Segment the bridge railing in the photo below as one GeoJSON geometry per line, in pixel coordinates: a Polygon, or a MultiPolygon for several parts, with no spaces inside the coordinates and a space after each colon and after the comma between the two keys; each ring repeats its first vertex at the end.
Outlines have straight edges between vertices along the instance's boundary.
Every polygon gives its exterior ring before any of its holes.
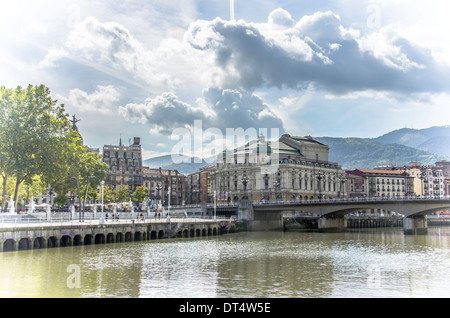
{"type": "Polygon", "coordinates": [[[216,222],[233,221],[235,217],[219,216],[199,217],[176,217],[170,216],[170,218],[166,216],[141,218],[123,218],[115,219],[109,218],[104,220],[98,219],[71,219],[54,217],[48,220],[46,219],[21,217],[11,218],[0,218],[0,228],[18,228],[41,227],[68,226],[85,226],[105,224],[107,225],[120,224],[137,224],[160,223],[167,223],[171,222],[182,223],[216,222]]]}
{"type": "Polygon", "coordinates": [[[390,201],[394,202],[403,201],[412,201],[435,200],[437,201],[442,200],[450,200],[450,195],[446,195],[438,197],[418,196],[396,197],[383,197],[385,198],[377,197],[366,197],[344,198],[330,198],[326,199],[298,200],[291,200],[287,201],[283,200],[267,201],[252,201],[253,205],[272,205],[295,204],[310,204],[331,203],[335,203],[362,202],[374,202],[372,201],[381,202],[390,201]]]}

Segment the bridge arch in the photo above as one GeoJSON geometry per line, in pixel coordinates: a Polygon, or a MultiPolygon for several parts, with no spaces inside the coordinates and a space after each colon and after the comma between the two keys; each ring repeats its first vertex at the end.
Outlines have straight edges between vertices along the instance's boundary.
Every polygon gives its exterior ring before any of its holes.
{"type": "Polygon", "coordinates": [[[47,240],[47,248],[53,248],[59,246],[57,245],[58,241],[57,238],[54,236],[50,236],[47,240]]]}
{"type": "Polygon", "coordinates": [[[416,232],[426,228],[426,224],[425,215],[441,210],[450,208],[450,199],[393,198],[384,200],[376,198],[366,198],[368,199],[344,200],[323,200],[296,202],[281,202],[265,204],[258,203],[253,204],[251,213],[246,205],[242,204],[239,208],[239,215],[246,219],[252,223],[251,227],[257,227],[261,229],[278,228],[282,227],[282,215],[287,211],[304,211],[319,218],[319,228],[344,228],[344,215],[354,212],[367,209],[381,209],[398,213],[404,216],[404,225],[405,233],[411,229],[416,232]]]}
{"type": "Polygon", "coordinates": [[[81,235],[79,234],[78,234],[74,236],[73,240],[73,244],[74,246],[78,246],[83,245],[83,239],[81,235]]]}
{"type": "Polygon", "coordinates": [[[42,237],[37,237],[33,242],[33,249],[41,249],[46,247],[45,244],[45,239],[42,237]]]}
{"type": "Polygon", "coordinates": [[[95,237],[95,244],[104,244],[105,242],[105,235],[102,233],[98,233],[100,234],[96,234],[95,237]]]}
{"type": "Polygon", "coordinates": [[[143,236],[141,232],[140,231],[136,231],[134,234],[134,241],[139,241],[143,240],[143,236]]]}
{"type": "Polygon", "coordinates": [[[71,245],[72,243],[72,238],[68,235],[63,235],[60,240],[60,246],[62,247],[66,247],[71,245]]]}
{"type": "Polygon", "coordinates": [[[86,234],[88,235],[85,235],[84,239],[83,243],[84,241],[84,245],[91,245],[92,243],[92,235],[90,234],[86,234]]]}
{"type": "Polygon", "coordinates": [[[125,235],[125,242],[131,242],[133,237],[132,233],[130,232],[126,232],[125,235]]]}
{"type": "Polygon", "coordinates": [[[7,239],[3,244],[3,251],[14,251],[15,249],[15,244],[16,244],[14,240],[12,239],[7,239]]]}
{"type": "Polygon", "coordinates": [[[108,233],[106,238],[106,242],[109,243],[114,243],[114,234],[112,233],[108,233]]]}
{"type": "Polygon", "coordinates": [[[23,238],[19,240],[18,245],[18,250],[23,250],[30,249],[31,247],[31,243],[29,238],[23,238]]]}

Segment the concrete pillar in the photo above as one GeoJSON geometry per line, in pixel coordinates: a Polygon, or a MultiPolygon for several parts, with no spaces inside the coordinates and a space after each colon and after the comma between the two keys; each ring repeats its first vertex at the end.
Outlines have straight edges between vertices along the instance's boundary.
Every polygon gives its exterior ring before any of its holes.
{"type": "Polygon", "coordinates": [[[283,212],[277,211],[265,211],[261,212],[255,213],[253,220],[250,220],[249,225],[251,231],[262,231],[279,230],[283,230],[284,225],[283,218],[283,212]]]}
{"type": "Polygon", "coordinates": [[[408,218],[410,217],[405,217],[403,220],[404,234],[427,234],[428,232],[427,226],[427,222],[426,218],[424,216],[420,217],[414,217],[408,218]]]}
{"type": "Polygon", "coordinates": [[[254,212],[252,202],[248,200],[240,200],[238,206],[238,218],[239,220],[243,220],[252,221],[254,218],[254,212]]]}
{"type": "Polygon", "coordinates": [[[328,231],[341,231],[345,230],[346,226],[345,223],[345,219],[344,217],[338,218],[329,218],[321,217],[318,221],[318,228],[319,230],[328,231]]]}

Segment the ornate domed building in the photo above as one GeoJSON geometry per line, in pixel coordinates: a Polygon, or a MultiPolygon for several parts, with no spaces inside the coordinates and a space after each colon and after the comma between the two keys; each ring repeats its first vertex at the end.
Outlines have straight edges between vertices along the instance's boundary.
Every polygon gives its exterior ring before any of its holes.
{"type": "Polygon", "coordinates": [[[250,142],[243,147],[223,153],[217,160],[217,169],[211,175],[209,192],[216,193],[217,202],[234,202],[245,199],[268,202],[277,201],[299,201],[303,200],[337,198],[345,196],[345,171],[336,163],[329,162],[329,147],[321,143],[309,136],[305,137],[296,137],[285,134],[276,141],[268,141],[261,135],[257,141],[250,142]]]}

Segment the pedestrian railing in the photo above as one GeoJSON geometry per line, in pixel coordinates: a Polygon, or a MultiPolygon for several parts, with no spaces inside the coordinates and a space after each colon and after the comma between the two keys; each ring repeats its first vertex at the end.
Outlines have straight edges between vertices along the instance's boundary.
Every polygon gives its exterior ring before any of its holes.
{"type": "Polygon", "coordinates": [[[212,217],[203,217],[199,218],[185,217],[171,217],[164,216],[159,217],[135,218],[124,218],[114,219],[110,218],[106,219],[83,219],[85,220],[76,219],[70,220],[62,218],[53,218],[49,220],[36,218],[28,218],[21,216],[23,217],[11,218],[0,218],[0,229],[11,228],[20,228],[43,227],[62,227],[66,226],[70,227],[79,226],[103,225],[124,224],[138,224],[161,223],[167,223],[171,222],[182,223],[218,222],[225,221],[231,221],[230,217],[217,216],[216,218],[212,217]]]}

